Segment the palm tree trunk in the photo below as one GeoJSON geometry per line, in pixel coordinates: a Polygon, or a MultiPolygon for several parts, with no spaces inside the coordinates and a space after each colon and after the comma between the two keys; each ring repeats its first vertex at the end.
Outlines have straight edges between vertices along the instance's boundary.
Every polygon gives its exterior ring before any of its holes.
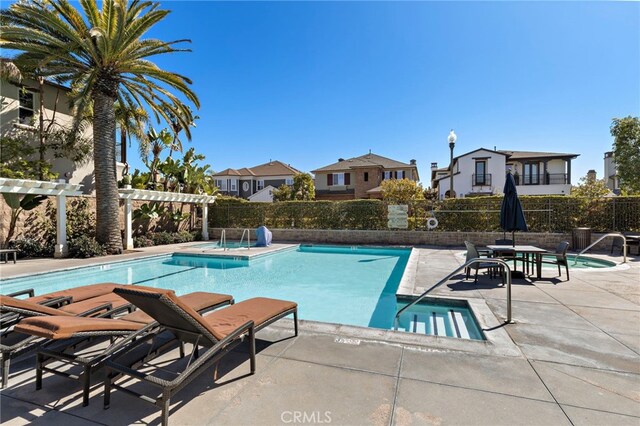
{"type": "Polygon", "coordinates": [[[115,155],[116,123],[114,105],[116,97],[97,90],[93,94],[94,104],[93,135],[94,141],[94,158],[96,197],[96,238],[99,243],[105,245],[107,252],[111,254],[122,253],[123,248],[119,222],[119,203],[115,155]]]}

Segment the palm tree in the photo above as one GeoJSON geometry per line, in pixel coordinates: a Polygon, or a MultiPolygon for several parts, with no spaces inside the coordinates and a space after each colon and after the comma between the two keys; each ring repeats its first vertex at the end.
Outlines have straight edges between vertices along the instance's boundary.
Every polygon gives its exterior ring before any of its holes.
{"type": "MultiPolygon", "coordinates": [[[[182,40],[166,42],[155,39],[142,39],[144,34],[170,12],[159,8],[159,3],[136,0],[103,0],[99,9],[97,0],[80,0],[82,13],[74,8],[67,0],[34,0],[29,2],[17,2],[0,12],[0,46],[22,52],[17,58],[40,61],[43,77],[53,77],[70,84],[77,118],[81,117],[86,109],[93,107],[94,166],[95,170],[96,198],[97,240],[104,245],[109,253],[122,252],[122,244],[118,216],[119,205],[115,163],[116,101],[130,109],[147,106],[159,122],[161,118],[169,124],[172,117],[181,120],[190,116],[188,109],[170,90],[175,90],[181,93],[198,108],[200,102],[188,86],[192,83],[187,77],[162,70],[148,59],[156,55],[189,50],[173,47],[178,43],[190,41],[182,40]]],[[[181,124],[186,136],[190,138],[189,123],[185,121],[181,124]]]]}
{"type": "Polygon", "coordinates": [[[117,101],[115,105],[116,126],[120,133],[121,162],[126,163],[127,159],[126,153],[127,139],[130,142],[132,136],[136,138],[140,144],[144,144],[144,140],[146,136],[145,130],[149,119],[147,112],[143,108],[139,107],[131,109],[117,101]]]}

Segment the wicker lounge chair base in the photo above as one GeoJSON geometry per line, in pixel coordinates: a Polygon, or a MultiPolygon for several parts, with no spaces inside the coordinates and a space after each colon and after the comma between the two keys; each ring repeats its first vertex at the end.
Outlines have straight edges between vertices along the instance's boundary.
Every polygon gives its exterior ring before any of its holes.
{"type": "Polygon", "coordinates": [[[163,425],[168,425],[170,398],[182,389],[203,372],[219,362],[222,358],[243,342],[247,341],[249,346],[250,374],[254,373],[256,368],[255,347],[255,332],[288,315],[293,315],[295,335],[298,335],[297,318],[297,304],[293,302],[263,298],[250,299],[203,316],[191,310],[170,292],[139,292],[132,288],[115,290],[120,295],[144,311],[153,316],[162,328],[172,332],[180,341],[193,344],[192,356],[184,369],[172,380],[165,380],[126,364],[121,358],[125,353],[120,353],[106,361],[105,365],[107,372],[105,379],[104,408],[110,408],[110,393],[114,388],[156,405],[161,409],[161,420],[163,425]],[[160,396],[155,398],[134,391],[118,383],[119,376],[134,378],[160,389],[160,396]],[[207,348],[203,353],[199,352],[199,346],[207,348]]]}

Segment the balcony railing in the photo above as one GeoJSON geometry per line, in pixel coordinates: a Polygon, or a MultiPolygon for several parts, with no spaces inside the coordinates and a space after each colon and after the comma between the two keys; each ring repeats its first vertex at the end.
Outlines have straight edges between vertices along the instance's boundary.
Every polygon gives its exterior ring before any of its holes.
{"type": "Polygon", "coordinates": [[[568,178],[567,174],[563,173],[546,173],[548,174],[530,175],[522,175],[524,176],[515,175],[514,178],[516,185],[540,185],[563,184],[568,184],[568,178]]]}
{"type": "Polygon", "coordinates": [[[472,177],[472,186],[491,186],[491,174],[473,174],[472,177]]]}

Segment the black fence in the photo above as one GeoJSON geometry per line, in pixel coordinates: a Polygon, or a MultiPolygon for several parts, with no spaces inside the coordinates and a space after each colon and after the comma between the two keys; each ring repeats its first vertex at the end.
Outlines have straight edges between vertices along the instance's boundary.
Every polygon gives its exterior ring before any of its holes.
{"type": "MultiPolygon", "coordinates": [[[[253,228],[263,225],[274,228],[380,230],[388,229],[387,203],[377,200],[329,201],[301,202],[262,203],[241,202],[237,200],[219,200],[211,207],[210,226],[225,228],[253,228]]],[[[577,227],[589,227],[595,232],[630,231],[640,231],[640,197],[616,197],[595,199],[555,196],[546,197],[522,196],[521,200],[530,232],[568,232],[577,227]]],[[[420,202],[408,203],[408,230],[428,230],[428,220],[435,217],[439,223],[434,231],[500,231],[499,220],[502,197],[481,197],[475,198],[446,200],[435,202],[420,202]]]]}

